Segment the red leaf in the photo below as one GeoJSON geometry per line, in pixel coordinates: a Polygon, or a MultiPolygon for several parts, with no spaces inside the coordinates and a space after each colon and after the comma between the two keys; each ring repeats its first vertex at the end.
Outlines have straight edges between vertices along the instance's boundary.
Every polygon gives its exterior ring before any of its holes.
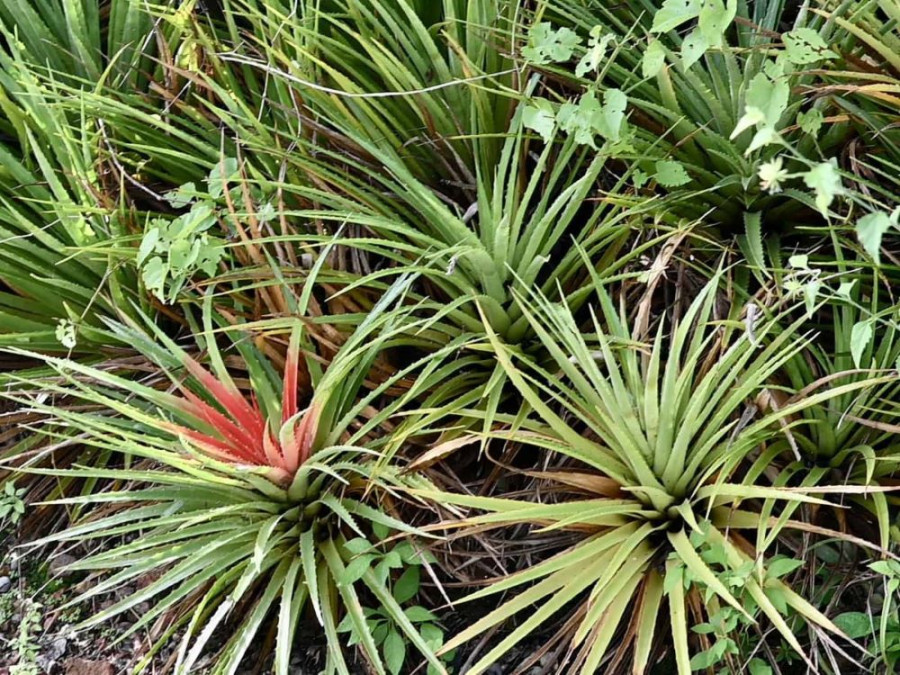
{"type": "Polygon", "coordinates": [[[192,358],[186,356],[185,364],[190,373],[207,389],[212,396],[232,417],[235,421],[256,438],[261,439],[266,427],[265,422],[259,412],[255,410],[232,384],[228,386],[217,379],[192,358]]]}
{"type": "Polygon", "coordinates": [[[201,432],[168,422],[162,422],[161,426],[173,434],[186,437],[196,446],[205,453],[215,458],[232,462],[256,463],[252,457],[248,457],[238,449],[234,448],[226,443],[201,432]]]}
{"type": "Polygon", "coordinates": [[[304,464],[308,459],[311,454],[319,426],[320,410],[319,405],[313,404],[309,408],[303,417],[295,432],[296,444],[298,451],[298,465],[304,464]]]}
{"type": "Polygon", "coordinates": [[[267,431],[263,438],[263,447],[268,466],[286,468],[286,463],[282,453],[282,449],[277,441],[271,431],[267,431]]]}
{"type": "MultiPolygon", "coordinates": [[[[259,439],[233,422],[233,421],[189,391],[185,390],[184,395],[188,401],[187,411],[200,422],[204,422],[215,429],[218,434],[230,445],[239,448],[245,448],[259,456],[260,461],[263,457],[262,453],[258,452],[259,439]]],[[[262,423],[262,415],[257,412],[262,423]]]]}
{"type": "Polygon", "coordinates": [[[300,330],[295,330],[291,337],[286,358],[283,382],[282,405],[282,426],[297,413],[297,387],[299,364],[300,330]]]}

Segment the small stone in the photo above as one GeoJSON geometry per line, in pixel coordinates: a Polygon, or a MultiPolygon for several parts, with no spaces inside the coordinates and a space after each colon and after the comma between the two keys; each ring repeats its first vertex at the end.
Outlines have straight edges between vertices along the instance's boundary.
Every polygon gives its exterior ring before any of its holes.
{"type": "Polygon", "coordinates": [[[115,675],[113,665],[106,661],[95,661],[79,658],[71,658],[66,660],[65,665],[65,675],[115,675]]]}
{"type": "Polygon", "coordinates": [[[0,576],[0,594],[6,593],[11,589],[12,585],[11,579],[7,576],[0,576]]]}
{"type": "Polygon", "coordinates": [[[59,637],[52,642],[49,652],[49,656],[53,661],[60,659],[66,652],[68,642],[65,638],[59,637]]]}

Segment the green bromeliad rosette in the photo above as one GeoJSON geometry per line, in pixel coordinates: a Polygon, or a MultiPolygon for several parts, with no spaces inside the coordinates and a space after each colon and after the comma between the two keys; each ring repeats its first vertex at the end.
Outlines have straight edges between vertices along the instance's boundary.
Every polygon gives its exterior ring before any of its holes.
{"type": "MultiPolygon", "coordinates": [[[[788,444],[781,441],[798,425],[802,410],[896,379],[893,373],[876,374],[797,397],[780,407],[763,405],[759,396],[777,386],[772,379],[807,347],[811,336],[801,333],[804,318],[792,321],[789,309],[750,328],[735,315],[715,318],[720,275],[715,275],[675,321],[660,320],[656,329],[631,322],[600,281],[595,279],[596,309],[581,325],[569,310],[535,292],[520,297],[521,306],[552,360],[540,364],[490,333],[496,357],[524,400],[519,414],[497,416],[497,427],[486,437],[474,433],[470,442],[489,440],[545,453],[542,469],[521,472],[545,487],[520,496],[485,496],[417,488],[416,495],[465,509],[444,525],[453,531],[529,525],[538,533],[569,532],[576,541],[555,555],[498,579],[463,599],[472,601],[518,591],[446,642],[451,650],[516,617],[515,627],[481,656],[467,673],[481,674],[548,621],[560,626],[552,643],[563,650],[570,673],[595,674],[612,662],[635,673],[654,672],[666,644],[674,649],[673,667],[681,675],[725,663],[736,654],[740,632],[764,621],[809,664],[796,632],[802,622],[842,636],[840,628],[781,579],[803,563],[779,552],[775,543],[784,532],[812,531],[842,539],[841,533],[813,527],[794,515],[793,505],[828,505],[828,495],[885,491],[877,484],[787,486],[776,477],[778,469],[795,461],[788,444]]],[[[878,543],[846,537],[847,541],[878,551],[878,543]]],[[[466,436],[444,439],[444,447],[465,445],[466,436]]]]}

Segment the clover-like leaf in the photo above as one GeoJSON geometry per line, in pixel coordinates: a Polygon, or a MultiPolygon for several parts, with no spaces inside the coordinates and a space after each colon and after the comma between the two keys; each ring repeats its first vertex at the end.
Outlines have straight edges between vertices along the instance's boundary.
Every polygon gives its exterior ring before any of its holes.
{"type": "Polygon", "coordinates": [[[790,94],[790,87],[785,78],[781,77],[774,78],[763,72],[755,74],[750,83],[745,99],[746,106],[754,108],[762,112],[764,116],[764,123],[771,126],[776,125],[787,108],[790,94]]]}
{"type": "Polygon", "coordinates": [[[581,40],[575,32],[565,26],[555,30],[549,22],[542,22],[535,25],[529,33],[528,45],[522,49],[522,55],[529,62],[536,65],[542,65],[551,63],[568,61],[574,53],[576,47],[580,44],[581,40]]]}
{"type": "Polygon", "coordinates": [[[226,183],[230,182],[237,178],[239,174],[239,165],[237,159],[230,157],[222,160],[212,169],[207,178],[207,190],[211,198],[217,199],[222,196],[226,183]]]}
{"type": "Polygon", "coordinates": [[[524,108],[522,115],[522,122],[525,127],[538,133],[545,142],[550,142],[556,127],[556,118],[552,106],[548,100],[538,98],[524,108]]]}
{"type": "Polygon", "coordinates": [[[597,132],[610,142],[619,141],[622,137],[622,132],[627,104],[627,97],[620,89],[608,89],[604,94],[604,102],[597,120],[597,132]]]}
{"type": "Polygon", "coordinates": [[[843,193],[841,178],[837,165],[837,160],[833,158],[828,161],[819,163],[803,175],[806,186],[814,190],[816,206],[823,215],[828,215],[828,210],[835,196],[843,193]]]}
{"type": "Polygon", "coordinates": [[[891,218],[887,213],[881,212],[876,212],[865,215],[856,222],[856,231],[858,239],[866,251],[873,259],[877,265],[880,261],[880,254],[881,244],[883,236],[891,226],[891,218]]]}
{"type": "Polygon", "coordinates": [[[804,27],[793,30],[783,35],[783,39],[785,47],[785,54],[789,61],[797,65],[808,65],[821,60],[837,58],[837,54],[830,50],[822,37],[813,28],[804,27]]]}
{"type": "Polygon", "coordinates": [[[699,28],[695,28],[690,34],[685,37],[682,43],[681,55],[684,68],[689,68],[701,58],[709,48],[709,44],[701,32],[699,28]]]}
{"type": "Polygon", "coordinates": [[[652,25],[650,30],[657,33],[666,32],[674,29],[686,22],[696,18],[699,16],[702,6],[701,0],[665,0],[660,8],[655,13],[652,25]]]}
{"type": "Polygon", "coordinates": [[[800,112],[797,116],[797,123],[805,133],[813,136],[817,135],[824,122],[824,115],[820,110],[813,108],[808,111],[800,112]]]}
{"type": "Polygon", "coordinates": [[[737,0],[728,0],[724,2],[720,0],[702,0],[698,21],[698,29],[705,43],[710,47],[721,47],[723,40],[723,34],[733,21],[737,12],[737,0]]]}
{"type": "Polygon", "coordinates": [[[660,40],[652,40],[648,46],[642,59],[642,76],[645,78],[654,77],[662,70],[665,64],[666,54],[666,49],[660,40]]]}
{"type": "Polygon", "coordinates": [[[691,177],[680,162],[669,160],[661,160],[656,162],[655,167],[656,169],[655,178],[658,183],[664,187],[670,188],[683,186],[691,181],[691,177]]]}
{"type": "Polygon", "coordinates": [[[582,77],[591,71],[595,72],[599,70],[599,65],[609,49],[609,45],[615,40],[614,34],[603,34],[603,26],[595,26],[590,33],[587,53],[582,58],[576,66],[575,73],[577,77],[582,77]]]}
{"type": "Polygon", "coordinates": [[[166,279],[168,275],[168,265],[158,256],[154,256],[145,262],[141,268],[141,276],[147,290],[159,299],[164,302],[165,298],[164,292],[166,279]]]}

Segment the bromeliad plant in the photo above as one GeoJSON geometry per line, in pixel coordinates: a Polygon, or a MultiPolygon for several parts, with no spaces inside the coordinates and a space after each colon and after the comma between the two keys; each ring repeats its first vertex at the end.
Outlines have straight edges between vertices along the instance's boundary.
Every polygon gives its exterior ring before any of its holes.
{"type": "MultiPolygon", "coordinates": [[[[373,525],[408,534],[414,530],[387,512],[383,501],[402,482],[388,462],[379,462],[379,433],[390,415],[406,402],[403,394],[379,409],[383,394],[421,364],[402,370],[371,391],[360,393],[373,362],[394,333],[403,314],[383,310],[397,295],[389,292],[321,375],[313,354],[301,363],[302,328],[293,331],[279,388],[272,363],[240,340],[228,363],[241,362],[249,377],[250,394],[232,377],[218,348],[209,303],[204,316],[205,333],[198,334],[212,365],[209,371],[156,328],[154,341],[133,325],[113,325],[112,330],[151,358],[170,376],[177,393],[162,392],[104,370],[63,359],[45,358],[61,379],[42,383],[43,392],[83,401],[90,410],[42,405],[21,392],[14,398],[53,417],[45,432],[55,438],[77,436],[86,445],[117,453],[125,464],[122,469],[87,467],[58,473],[115,481],[98,493],[61,501],[82,507],[84,516],[65,531],[34,543],[36,547],[56,542],[83,543],[120,537],[126,542],[76,562],[73,570],[110,571],[73,602],[80,602],[145,579],[146,585],[92,617],[86,625],[100,624],[149,600],[154,604],[128,631],[128,635],[163,619],[167,628],[147,659],[176,634],[183,632],[177,672],[187,672],[213,641],[218,651],[213,673],[236,673],[260,633],[276,633],[275,672],[286,675],[298,629],[314,616],[328,642],[327,673],[350,673],[337,626],[352,626],[365,659],[378,674],[386,670],[362,607],[359,585],[376,598],[395,626],[439,673],[445,670],[390,591],[389,579],[367,563],[375,560],[359,544],[372,541],[373,525]],[[300,371],[311,374],[312,392],[298,392],[300,371]]],[[[430,381],[427,365],[417,373],[430,381]]],[[[22,382],[22,388],[35,388],[35,382],[22,382]]]]}
{"type": "Polygon", "coordinates": [[[779,370],[809,342],[794,323],[788,330],[776,330],[776,321],[765,321],[749,330],[739,320],[714,320],[719,278],[713,278],[676,322],[662,322],[646,343],[598,282],[599,312],[586,332],[567,310],[535,293],[519,297],[519,304],[552,360],[541,366],[493,333],[490,338],[498,360],[526,403],[521,414],[497,420],[504,425],[490,435],[497,439],[543,450],[554,469],[526,473],[557,487],[540,491],[541,499],[487,497],[423,490],[434,501],[484,511],[446,526],[480,528],[529,524],[547,531],[568,531],[578,536],[575,544],[552,557],[495,582],[466,598],[475,601],[519,588],[520,592],[449,640],[444,648],[452,650],[534,605],[534,609],[468,671],[480,674],[540,625],[563,612],[561,634],[570,641],[565,672],[593,673],[631,658],[633,673],[652,672],[659,654],[660,612],[666,608],[678,673],[691,673],[691,629],[728,607],[748,625],[765,619],[801,655],[802,647],[786,617],[790,613],[839,634],[830,620],[779,579],[785,566],[770,564],[771,550],[755,547],[746,530],[776,535],[787,527],[804,527],[803,522],[761,515],[761,501],[823,503],[807,491],[772,485],[762,471],[781,459],[761,451],[791,428],[790,416],[829,398],[866,387],[868,383],[849,383],[761,414],[753,402],[779,370]]]}
{"type": "Polygon", "coordinates": [[[91,90],[103,84],[114,88],[145,87],[152,71],[157,39],[151,39],[154,18],[128,0],[85,0],[74,4],[64,0],[0,0],[0,243],[0,345],[59,352],[95,352],[102,335],[100,317],[116,317],[120,311],[128,312],[137,286],[136,278],[126,269],[107,265],[106,256],[90,249],[125,233],[131,216],[104,164],[102,122],[81,110],[57,105],[61,86],[91,90]]]}
{"type": "MultiPolygon", "coordinates": [[[[900,378],[887,376],[877,385],[858,391],[846,391],[803,410],[800,416],[807,422],[793,434],[767,449],[768,454],[782,452],[792,444],[798,460],[785,468],[777,478],[780,484],[802,480],[804,485],[838,481],[860,486],[892,485],[900,472],[900,447],[897,442],[897,401],[900,378]]],[[[886,373],[895,373],[900,363],[900,348],[895,321],[896,309],[885,296],[890,291],[867,274],[839,276],[844,280],[822,315],[828,337],[815,343],[784,365],[783,375],[798,398],[817,389],[870,380],[886,373]]],[[[900,538],[900,532],[890,513],[889,503],[897,497],[877,491],[846,495],[845,501],[855,506],[846,513],[835,513],[843,526],[854,533],[853,523],[877,532],[880,546],[888,548],[891,535],[900,538]]]]}

